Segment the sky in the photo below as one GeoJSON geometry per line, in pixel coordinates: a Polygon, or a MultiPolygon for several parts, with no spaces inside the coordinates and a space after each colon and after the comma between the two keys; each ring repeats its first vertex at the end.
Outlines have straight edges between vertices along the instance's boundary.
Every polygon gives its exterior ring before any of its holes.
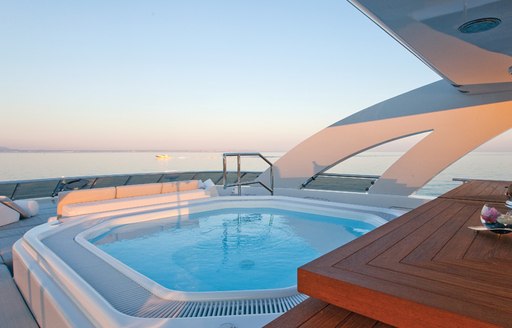
{"type": "Polygon", "coordinates": [[[147,1],[52,1],[0,0],[0,146],[19,149],[78,150],[223,150],[286,151],[321,129],[355,112],[386,99],[438,80],[438,76],[346,1],[265,0],[255,1],[225,0],[147,1]]]}

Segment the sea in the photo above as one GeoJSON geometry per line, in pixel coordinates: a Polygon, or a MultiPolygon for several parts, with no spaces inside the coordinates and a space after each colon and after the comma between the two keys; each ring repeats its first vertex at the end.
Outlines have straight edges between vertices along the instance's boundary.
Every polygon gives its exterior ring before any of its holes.
{"type": "MultiPolygon", "coordinates": [[[[0,152],[0,182],[5,181],[65,177],[118,174],[162,172],[200,171],[222,171],[222,152],[174,152],[170,151],[159,153],[147,151],[114,152],[30,152],[0,152]],[[170,155],[165,159],[156,159],[157,154],[170,155]]],[[[472,152],[453,164],[423,187],[417,194],[424,196],[437,196],[459,185],[461,182],[454,182],[453,178],[487,179],[512,181],[512,152],[472,152]]],[[[365,152],[346,161],[329,170],[330,173],[380,175],[401,156],[403,152],[365,152]]],[[[249,171],[261,171],[269,167],[259,158],[242,158],[242,170],[249,171]]],[[[282,156],[285,152],[262,152],[273,163],[282,156]]],[[[228,161],[228,170],[236,170],[236,163],[234,157],[228,161]]]]}

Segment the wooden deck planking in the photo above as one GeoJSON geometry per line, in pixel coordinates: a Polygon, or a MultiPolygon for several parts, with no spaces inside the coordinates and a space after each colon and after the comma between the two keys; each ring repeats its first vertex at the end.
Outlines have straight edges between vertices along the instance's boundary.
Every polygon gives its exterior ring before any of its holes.
{"type": "Polygon", "coordinates": [[[299,327],[310,319],[316,314],[320,312],[328,306],[329,304],[319,300],[310,298],[288,311],[285,316],[281,316],[264,327],[269,328],[274,328],[299,327]]]}
{"type": "Polygon", "coordinates": [[[330,327],[345,328],[390,328],[391,326],[367,317],[362,316],[356,313],[346,310],[313,298],[310,298],[305,301],[286,313],[286,315],[281,316],[264,327],[267,328],[290,328],[294,327],[307,328],[330,327]]]}
{"type": "Polygon", "coordinates": [[[466,226],[479,224],[479,213],[484,202],[505,202],[505,187],[511,182],[472,181],[420,207],[358,239],[310,263],[299,269],[299,291],[327,302],[389,324],[410,327],[428,325],[442,327],[462,326],[483,327],[506,326],[512,317],[512,308],[505,305],[512,302],[512,283],[508,277],[512,269],[512,238],[508,236],[498,236],[488,232],[479,233],[469,230],[466,226]],[[500,288],[496,288],[496,281],[500,281],[500,288]]]}
{"type": "Polygon", "coordinates": [[[510,181],[497,181],[475,180],[463,184],[460,186],[440,196],[440,198],[470,200],[499,203],[503,203],[506,199],[505,193],[507,189],[506,189],[512,182],[510,181]]]}
{"type": "Polygon", "coordinates": [[[338,308],[330,304],[310,318],[308,321],[301,325],[301,328],[315,328],[324,326],[325,327],[334,327],[339,326],[347,319],[350,314],[350,311],[338,308]]]}

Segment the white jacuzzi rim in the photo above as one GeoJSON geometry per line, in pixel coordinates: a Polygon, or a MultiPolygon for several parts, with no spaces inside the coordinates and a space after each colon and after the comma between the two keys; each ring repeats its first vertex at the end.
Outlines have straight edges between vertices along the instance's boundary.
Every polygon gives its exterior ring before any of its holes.
{"type": "MultiPolygon", "coordinates": [[[[128,214],[111,218],[105,217],[103,222],[83,231],[75,236],[75,241],[132,280],[162,299],[185,301],[210,301],[285,297],[298,294],[297,285],[281,288],[252,290],[198,292],[189,292],[169,289],[161,285],[150,278],[140,273],[102,250],[93,244],[89,240],[116,226],[144,222],[154,221],[166,218],[170,219],[179,215],[199,213],[214,210],[230,208],[271,208],[325,215],[342,219],[357,220],[371,224],[377,227],[388,221],[374,214],[359,212],[347,209],[347,207],[357,210],[361,210],[361,206],[312,200],[307,200],[281,196],[256,197],[239,196],[235,197],[221,197],[204,201],[198,200],[192,208],[189,204],[178,206],[166,211],[164,215],[156,215],[156,212],[132,214],[128,214]]],[[[388,213],[394,213],[393,210],[387,210],[388,213]]],[[[385,209],[379,209],[380,213],[385,209]]]]}
{"type": "MultiPolygon", "coordinates": [[[[65,229],[91,221],[102,220],[107,217],[118,216],[126,216],[150,210],[167,216],[168,211],[176,207],[176,204],[149,206],[80,216],[62,219],[63,223],[54,225],[46,224],[38,226],[30,230],[13,246],[13,258],[20,261],[22,267],[30,271],[34,278],[50,286],[60,289],[68,297],[67,301],[59,297],[61,301],[72,303],[92,321],[105,326],[122,327],[137,322],[146,324],[159,322],[158,326],[166,327],[173,322],[172,327],[188,327],[190,320],[205,324],[216,318],[224,318],[220,323],[225,319],[236,323],[240,320],[254,320],[248,318],[270,318],[274,318],[278,315],[271,312],[265,314],[235,315],[229,314],[219,317],[161,317],[149,318],[130,315],[117,309],[108,301],[63,259],[44,243],[43,240],[65,229]]],[[[315,203],[326,208],[337,208],[342,207],[349,208],[359,211],[365,211],[381,213],[390,220],[406,212],[402,210],[390,209],[380,207],[366,206],[281,196],[274,196],[273,199],[282,199],[298,205],[315,203]]],[[[189,207],[213,201],[248,200],[265,199],[261,196],[223,196],[216,199],[211,198],[184,202],[189,207]]],[[[26,275],[21,275],[20,280],[26,279],[26,275]]],[[[46,290],[53,295],[51,288],[46,290]]],[[[70,314],[69,320],[73,321],[72,314],[70,314]]],[[[16,265],[15,267],[15,281],[16,279],[16,265]]]]}

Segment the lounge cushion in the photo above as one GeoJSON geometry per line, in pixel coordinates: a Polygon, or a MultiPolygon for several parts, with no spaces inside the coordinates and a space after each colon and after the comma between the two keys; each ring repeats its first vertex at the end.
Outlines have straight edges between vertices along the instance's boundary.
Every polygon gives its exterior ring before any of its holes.
{"type": "Polygon", "coordinates": [[[110,199],[114,199],[116,195],[116,187],[108,187],[106,188],[102,188],[81,190],[77,190],[62,192],[59,193],[58,197],[59,199],[57,209],[57,214],[62,216],[62,210],[63,206],[73,203],[82,203],[96,201],[106,200],[110,199]]]}
{"type": "Polygon", "coordinates": [[[124,186],[120,186],[116,187],[116,198],[136,197],[156,194],[160,194],[162,189],[162,183],[152,183],[150,184],[128,185],[124,186]]]}
{"type": "Polygon", "coordinates": [[[175,193],[171,193],[137,197],[121,198],[84,203],[66,204],[62,209],[62,216],[66,217],[103,212],[153,205],[169,203],[176,203],[176,202],[209,197],[209,195],[204,189],[197,189],[195,190],[186,191],[175,193]]]}
{"type": "Polygon", "coordinates": [[[37,215],[39,210],[39,206],[37,202],[33,200],[21,200],[13,201],[9,198],[5,196],[0,196],[0,203],[6,206],[19,213],[22,218],[26,218],[31,217],[37,215]]]}
{"type": "Polygon", "coordinates": [[[12,223],[19,221],[20,215],[21,214],[5,205],[1,204],[0,205],[0,226],[3,226],[12,223]]]}
{"type": "Polygon", "coordinates": [[[162,183],[162,194],[166,193],[170,193],[190,190],[199,189],[201,181],[199,180],[190,180],[188,181],[178,181],[172,182],[162,183]]]}
{"type": "Polygon", "coordinates": [[[207,180],[202,183],[203,186],[204,187],[202,188],[207,190],[213,187],[215,187],[215,186],[214,182],[210,179],[207,180]]]}
{"type": "Polygon", "coordinates": [[[17,200],[13,202],[22,209],[24,213],[24,217],[32,217],[37,215],[39,211],[39,205],[37,201],[31,200],[17,200]]]}

